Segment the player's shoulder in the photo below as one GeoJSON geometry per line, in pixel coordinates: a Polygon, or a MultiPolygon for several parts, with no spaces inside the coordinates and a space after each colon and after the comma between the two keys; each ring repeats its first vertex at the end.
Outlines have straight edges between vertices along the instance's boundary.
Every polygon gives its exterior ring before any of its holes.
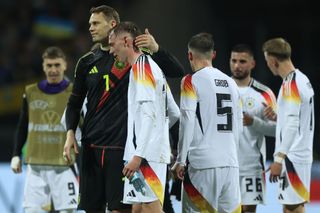
{"type": "Polygon", "coordinates": [[[301,71],[297,69],[298,70],[294,70],[296,71],[292,73],[291,76],[292,80],[294,80],[298,83],[301,83],[299,82],[303,83],[310,82],[309,78],[302,72],[301,71]]]}
{"type": "Polygon", "coordinates": [[[260,91],[267,92],[272,90],[267,86],[259,81],[255,79],[252,79],[251,85],[250,86],[254,89],[260,91]]]}
{"type": "Polygon", "coordinates": [[[136,70],[138,70],[141,72],[147,72],[153,75],[157,78],[162,77],[164,76],[162,70],[158,65],[152,58],[150,55],[147,55],[144,54],[140,55],[132,67],[136,70]]]}
{"type": "Polygon", "coordinates": [[[181,83],[182,84],[191,83],[192,81],[193,74],[187,74],[182,78],[181,83]]]}
{"type": "Polygon", "coordinates": [[[84,72],[82,71],[87,70],[97,61],[100,60],[103,56],[104,55],[102,50],[100,48],[96,48],[94,49],[93,49],[88,52],[81,57],[79,59],[76,65],[76,69],[75,74],[76,75],[80,72],[84,72]]]}
{"type": "Polygon", "coordinates": [[[101,54],[100,53],[101,51],[97,48],[92,50],[91,50],[83,55],[83,56],[80,57],[79,62],[86,64],[90,64],[94,62],[98,57],[100,57],[101,54]]]}
{"type": "MultiPolygon", "coordinates": [[[[292,82],[293,80],[296,85],[296,88],[300,91],[298,92],[302,94],[300,95],[305,95],[310,94],[308,95],[313,95],[314,93],[312,85],[308,77],[303,73],[300,70],[296,70],[293,75],[291,82],[292,82]]],[[[290,83],[291,87],[293,87],[292,83],[290,83]]]]}
{"type": "Polygon", "coordinates": [[[68,80],[68,85],[66,89],[67,92],[71,92],[73,87],[73,83],[69,81],[68,80]]]}
{"type": "Polygon", "coordinates": [[[137,58],[137,59],[135,63],[135,64],[139,64],[140,67],[140,65],[151,64],[156,64],[156,63],[152,58],[150,55],[142,54],[137,58]]]}
{"type": "Polygon", "coordinates": [[[29,84],[25,86],[25,90],[28,91],[32,90],[38,87],[38,83],[33,83],[29,84]]]}

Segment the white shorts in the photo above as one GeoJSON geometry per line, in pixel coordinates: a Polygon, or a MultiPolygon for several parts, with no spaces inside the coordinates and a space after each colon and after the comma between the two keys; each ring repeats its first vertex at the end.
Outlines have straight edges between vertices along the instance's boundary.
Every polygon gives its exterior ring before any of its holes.
{"type": "Polygon", "coordinates": [[[242,205],[250,205],[265,204],[265,193],[266,179],[264,174],[261,170],[261,174],[254,175],[240,176],[240,183],[241,197],[241,201],[242,205]]]}
{"type": "Polygon", "coordinates": [[[139,172],[137,172],[142,184],[143,192],[140,190],[135,188],[133,183],[132,185],[129,180],[125,177],[124,192],[123,203],[128,204],[135,204],[151,202],[158,200],[160,201],[161,205],[163,205],[165,184],[166,182],[167,165],[168,164],[143,161],[140,166],[139,172]]]}
{"type": "Polygon", "coordinates": [[[51,199],[56,210],[75,209],[77,208],[78,200],[79,184],[75,175],[71,168],[67,167],[57,166],[48,166],[28,165],[27,168],[26,183],[25,181],[24,196],[23,207],[41,207],[43,210],[48,211],[51,209],[51,199]]]}
{"type": "Polygon", "coordinates": [[[303,164],[293,163],[286,157],[282,164],[282,171],[280,177],[280,179],[278,199],[281,204],[293,205],[308,202],[310,201],[310,194],[311,172],[311,164],[303,164]]]}
{"type": "Polygon", "coordinates": [[[239,172],[238,168],[232,167],[227,167],[197,170],[189,166],[188,171],[185,175],[183,183],[182,204],[182,212],[194,213],[197,212],[217,212],[221,213],[228,212],[240,213],[241,211],[240,186],[239,188],[239,172]]]}

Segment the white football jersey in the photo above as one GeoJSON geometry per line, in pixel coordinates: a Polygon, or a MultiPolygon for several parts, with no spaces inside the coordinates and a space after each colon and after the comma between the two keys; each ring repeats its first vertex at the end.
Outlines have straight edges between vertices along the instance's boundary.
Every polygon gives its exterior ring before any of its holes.
{"type": "Polygon", "coordinates": [[[128,94],[128,126],[127,139],[124,156],[124,160],[129,161],[135,155],[145,158],[146,160],[161,163],[170,163],[170,155],[171,153],[169,139],[169,129],[168,112],[167,107],[172,105],[167,103],[168,90],[166,80],[159,66],[154,62],[150,56],[141,55],[133,65],[130,71],[128,94]]]}
{"type": "Polygon", "coordinates": [[[234,80],[217,69],[212,67],[205,67],[192,75],[188,75],[183,78],[181,83],[180,120],[180,132],[179,137],[177,162],[185,164],[187,156],[192,167],[198,169],[212,168],[229,166],[238,168],[237,149],[239,137],[239,132],[242,128],[242,114],[241,103],[237,86],[234,80]]]}
{"type": "Polygon", "coordinates": [[[292,72],[284,79],[277,98],[277,105],[278,109],[277,114],[276,141],[275,155],[279,152],[285,153],[292,162],[301,163],[312,163],[313,149],[314,121],[314,92],[311,84],[307,76],[297,69],[292,72]]]}
{"type": "Polygon", "coordinates": [[[250,83],[247,87],[239,87],[240,96],[242,101],[243,107],[243,111],[249,115],[253,118],[253,124],[249,126],[244,126],[243,131],[244,132],[240,135],[239,150],[238,154],[239,158],[239,166],[240,176],[260,174],[264,168],[266,156],[266,152],[265,135],[270,136],[275,136],[276,126],[276,122],[271,121],[264,117],[263,112],[265,107],[263,103],[271,107],[276,111],[276,99],[274,94],[271,89],[257,81],[252,79],[250,83]]]}

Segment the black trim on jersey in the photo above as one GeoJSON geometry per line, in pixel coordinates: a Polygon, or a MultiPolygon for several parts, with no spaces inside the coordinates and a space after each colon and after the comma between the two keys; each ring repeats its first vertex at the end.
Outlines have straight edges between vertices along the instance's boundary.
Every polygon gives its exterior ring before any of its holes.
{"type": "Polygon", "coordinates": [[[266,92],[268,90],[263,90],[259,88],[256,87],[255,85],[256,84],[254,83],[259,84],[267,88],[265,85],[259,82],[254,79],[252,79],[249,85],[249,86],[261,94],[266,92]]]}
{"type": "Polygon", "coordinates": [[[133,143],[135,150],[137,146],[136,141],[135,127],[135,123],[133,126],[133,143]]]}
{"type": "Polygon", "coordinates": [[[78,178],[79,176],[79,171],[76,163],[72,165],[70,165],[70,168],[75,177],[78,178]]]}
{"type": "Polygon", "coordinates": [[[196,109],[196,115],[198,119],[199,123],[202,133],[203,133],[203,129],[201,117],[200,110],[200,105],[198,101],[196,109]]]}
{"type": "Polygon", "coordinates": [[[313,107],[313,102],[314,96],[312,96],[309,101],[309,104],[312,110],[311,109],[310,116],[310,126],[309,130],[312,131],[313,129],[313,118],[312,120],[313,116],[313,109],[312,105],[313,107]]]}
{"type": "Polygon", "coordinates": [[[262,170],[265,171],[264,159],[262,154],[260,151],[260,160],[259,158],[262,168],[262,170]]]}
{"type": "MultiPolygon", "coordinates": [[[[168,101],[167,92],[165,87],[167,86],[165,85],[163,85],[163,92],[167,93],[165,95],[165,117],[168,118],[168,101]]],[[[164,75],[163,78],[165,79],[164,75]]]]}

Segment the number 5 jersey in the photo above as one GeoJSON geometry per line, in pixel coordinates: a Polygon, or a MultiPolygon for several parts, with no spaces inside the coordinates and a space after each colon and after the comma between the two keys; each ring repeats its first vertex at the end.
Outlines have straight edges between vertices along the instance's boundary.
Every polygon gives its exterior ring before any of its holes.
{"type": "Polygon", "coordinates": [[[185,164],[187,156],[192,168],[201,169],[230,166],[231,167],[238,167],[237,150],[239,137],[239,133],[242,129],[242,114],[241,103],[237,86],[233,79],[228,76],[217,69],[212,67],[206,67],[191,75],[187,75],[182,79],[181,88],[181,94],[180,107],[181,111],[180,124],[180,135],[178,149],[179,150],[177,162],[185,164]]]}

